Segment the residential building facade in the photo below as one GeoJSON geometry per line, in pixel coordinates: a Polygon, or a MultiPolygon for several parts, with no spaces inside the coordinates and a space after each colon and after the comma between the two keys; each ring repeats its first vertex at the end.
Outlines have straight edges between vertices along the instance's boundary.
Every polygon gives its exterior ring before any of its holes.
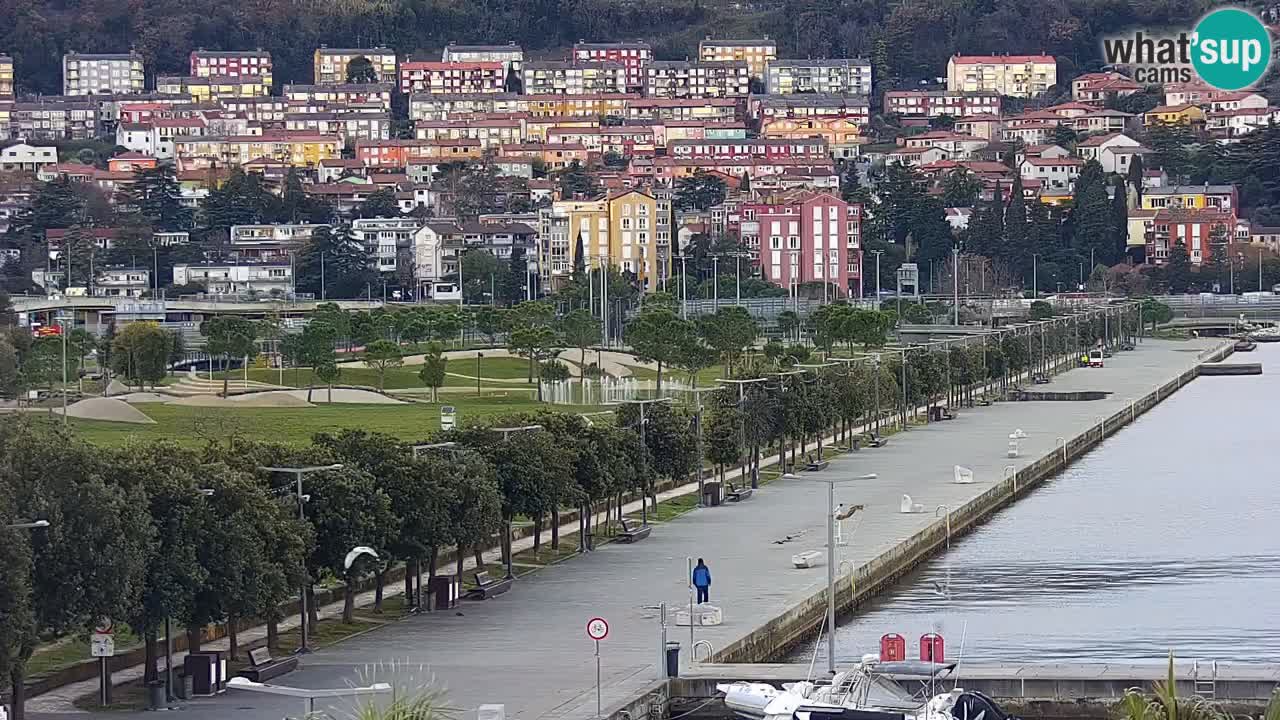
{"type": "Polygon", "coordinates": [[[400,64],[399,84],[402,93],[461,94],[501,93],[505,90],[506,68],[502,62],[431,62],[413,61],[400,64]]]}
{"type": "Polygon", "coordinates": [[[142,56],[136,53],[102,54],[81,54],[72,52],[64,55],[62,59],[64,95],[71,96],[112,94],[121,95],[143,93],[145,86],[144,65],[142,56]]]}
{"type": "Polygon", "coordinates": [[[861,59],[832,59],[810,60],[781,59],[768,62],[765,79],[765,86],[767,94],[820,93],[847,94],[869,96],[872,90],[872,73],[870,60],[861,59]]]}
{"type": "Polygon", "coordinates": [[[947,69],[947,90],[954,92],[990,92],[1009,97],[1028,98],[1040,96],[1057,83],[1057,66],[1054,57],[1046,55],[995,55],[975,56],[955,55],[949,59],[947,69]]]}
{"type": "Polygon", "coordinates": [[[621,93],[625,91],[628,71],[625,65],[612,62],[602,62],[533,61],[524,63],[522,74],[524,93],[528,95],[545,94],[568,94],[621,93]]]}
{"type": "Polygon", "coordinates": [[[355,49],[329,48],[323,46],[315,50],[313,58],[314,84],[344,84],[349,82],[348,69],[352,60],[364,57],[370,62],[375,76],[372,81],[380,83],[395,83],[397,78],[397,59],[394,51],[384,47],[377,48],[355,49]]]}
{"type": "Polygon", "coordinates": [[[885,93],[885,111],[906,118],[931,118],[945,115],[956,118],[962,118],[977,115],[999,115],[1001,111],[1000,95],[990,91],[968,92],[936,91],[890,91],[885,93]]]}
{"type": "Polygon", "coordinates": [[[834,286],[835,294],[861,295],[861,207],[857,204],[850,205],[831,193],[800,190],[781,194],[760,202],[743,204],[740,233],[744,243],[753,255],[765,278],[785,288],[812,282],[823,282],[834,286]]]}
{"type": "Polygon", "coordinates": [[[715,39],[708,37],[699,43],[699,60],[704,61],[737,61],[746,62],[752,77],[763,78],[769,63],[777,59],[777,43],[767,37],[756,39],[715,39]]]}
{"type": "Polygon", "coordinates": [[[746,63],[739,61],[710,61],[706,62],[684,61],[652,61],[647,66],[643,93],[648,97],[671,98],[731,98],[744,97],[749,94],[750,71],[746,63]]]}
{"type": "Polygon", "coordinates": [[[193,285],[202,285],[207,293],[217,295],[230,295],[256,293],[271,295],[285,295],[291,293],[293,286],[292,266],[287,262],[279,263],[256,263],[236,264],[218,263],[176,264],[173,268],[174,284],[182,286],[193,285]]]}
{"type": "Polygon", "coordinates": [[[11,99],[15,96],[14,65],[12,57],[0,54],[0,100],[5,99],[11,99]]]}
{"type": "Polygon", "coordinates": [[[574,64],[591,63],[614,63],[623,65],[625,69],[623,92],[641,92],[646,85],[646,67],[653,59],[652,47],[647,43],[641,42],[579,42],[572,47],[571,56],[574,64]]]}
{"type": "Polygon", "coordinates": [[[261,78],[264,84],[269,88],[272,83],[273,66],[270,52],[261,50],[245,51],[207,51],[202,49],[190,52],[190,75],[194,77],[236,77],[249,76],[261,78]]]}

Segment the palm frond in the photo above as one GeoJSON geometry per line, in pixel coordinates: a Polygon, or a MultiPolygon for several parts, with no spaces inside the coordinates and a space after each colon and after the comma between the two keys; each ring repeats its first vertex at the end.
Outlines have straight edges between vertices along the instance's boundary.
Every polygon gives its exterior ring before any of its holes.
{"type": "Polygon", "coordinates": [[[1263,720],[1280,720],[1280,689],[1277,689],[1272,695],[1263,715],[1263,720]]]}

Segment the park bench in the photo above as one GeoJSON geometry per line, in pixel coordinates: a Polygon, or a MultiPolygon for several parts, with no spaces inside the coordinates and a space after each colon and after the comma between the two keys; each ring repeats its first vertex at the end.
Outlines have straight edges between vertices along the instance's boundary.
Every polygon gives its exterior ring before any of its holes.
{"type": "Polygon", "coordinates": [[[949,407],[940,407],[941,413],[941,420],[954,420],[957,416],[953,409],[949,407]]]}
{"type": "Polygon", "coordinates": [[[648,537],[652,529],[649,525],[638,526],[624,518],[619,521],[620,531],[619,537],[620,541],[626,543],[635,543],[648,537]]]}
{"type": "Polygon", "coordinates": [[[291,656],[280,658],[273,658],[266,646],[249,650],[250,666],[241,671],[240,675],[252,681],[261,683],[288,673],[296,669],[298,665],[298,657],[291,656]]]}
{"type": "Polygon", "coordinates": [[[742,485],[734,485],[731,481],[728,485],[728,490],[725,495],[726,499],[732,502],[739,502],[750,497],[754,490],[748,486],[742,485]]]}
{"type": "Polygon", "coordinates": [[[867,444],[869,447],[876,448],[884,447],[888,442],[888,438],[876,434],[871,432],[866,433],[867,440],[867,444]]]}
{"type": "Polygon", "coordinates": [[[486,571],[474,572],[473,577],[476,587],[467,593],[468,599],[484,600],[507,592],[513,584],[513,579],[505,578],[498,579],[493,577],[486,571]]]}
{"type": "Polygon", "coordinates": [[[806,471],[813,472],[824,470],[829,466],[829,461],[822,459],[811,459],[806,466],[806,471]]]}
{"type": "Polygon", "coordinates": [[[990,406],[994,403],[991,400],[984,395],[984,396],[977,398],[977,405],[985,407],[990,406]]]}
{"type": "Polygon", "coordinates": [[[1043,373],[1037,373],[1033,375],[1033,384],[1047,384],[1051,381],[1047,374],[1043,373]]]}

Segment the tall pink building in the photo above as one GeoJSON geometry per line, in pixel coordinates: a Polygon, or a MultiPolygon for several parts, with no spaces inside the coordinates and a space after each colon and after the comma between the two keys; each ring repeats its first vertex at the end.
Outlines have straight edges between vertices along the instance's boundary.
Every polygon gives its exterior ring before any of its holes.
{"type": "Polygon", "coordinates": [[[763,202],[744,204],[741,225],[741,236],[767,280],[783,287],[812,282],[827,282],[839,288],[838,292],[858,296],[862,295],[861,250],[861,205],[846,203],[835,194],[797,190],[779,194],[763,202]]]}

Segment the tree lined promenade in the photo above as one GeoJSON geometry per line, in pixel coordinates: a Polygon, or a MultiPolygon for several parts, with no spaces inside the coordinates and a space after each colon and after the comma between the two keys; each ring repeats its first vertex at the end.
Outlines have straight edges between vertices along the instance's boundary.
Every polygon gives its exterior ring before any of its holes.
{"type": "MultiPolygon", "coordinates": [[[[192,450],[164,442],[134,443],[119,449],[97,448],[38,418],[9,422],[0,429],[0,494],[10,502],[4,516],[48,518],[50,527],[29,532],[0,528],[13,552],[4,565],[0,642],[17,651],[0,657],[13,687],[22,687],[26,663],[40,643],[50,637],[88,632],[103,616],[123,620],[147,642],[147,680],[157,678],[156,636],[166,619],[187,630],[191,647],[199,648],[201,627],[226,623],[235,656],[234,626],[252,617],[274,626],[299,587],[325,583],[345,588],[344,620],[351,621],[355,586],[369,576],[380,588],[393,565],[404,566],[407,596],[414,597],[414,577],[450,571],[438,562],[443,549],[453,549],[459,576],[464,558],[500,543],[509,559],[511,528],[518,520],[531,523],[535,549],[549,529],[551,546],[559,546],[560,512],[570,508],[607,526],[621,517],[627,498],[643,496],[656,509],[656,479],[688,484],[701,466],[739,466],[755,481],[762,456],[778,453],[796,463],[834,434],[847,442],[856,428],[888,421],[908,423],[921,407],[962,404],[981,388],[1000,385],[1023,372],[1051,369],[1080,348],[1131,336],[1137,329],[1136,306],[1125,305],[969,339],[963,345],[890,348],[829,363],[799,363],[801,352],[751,354],[755,324],[735,307],[723,310],[722,324],[659,334],[648,353],[660,354],[662,344],[706,343],[739,378],[763,381],[711,392],[700,410],[681,403],[646,407],[643,426],[636,405],[621,406],[611,424],[551,411],[497,418],[490,424],[440,433],[422,442],[454,444],[430,449],[357,429],[317,435],[303,447],[235,438],[192,450]],[[305,519],[298,519],[294,477],[262,468],[321,467],[304,478],[305,519]],[[373,547],[380,559],[344,567],[345,554],[355,545],[373,547]]],[[[811,320],[820,353],[859,343],[870,349],[884,342],[885,330],[877,313],[834,304],[811,320]]],[[[659,303],[631,327],[654,321],[669,327],[685,324],[659,303]]]]}

